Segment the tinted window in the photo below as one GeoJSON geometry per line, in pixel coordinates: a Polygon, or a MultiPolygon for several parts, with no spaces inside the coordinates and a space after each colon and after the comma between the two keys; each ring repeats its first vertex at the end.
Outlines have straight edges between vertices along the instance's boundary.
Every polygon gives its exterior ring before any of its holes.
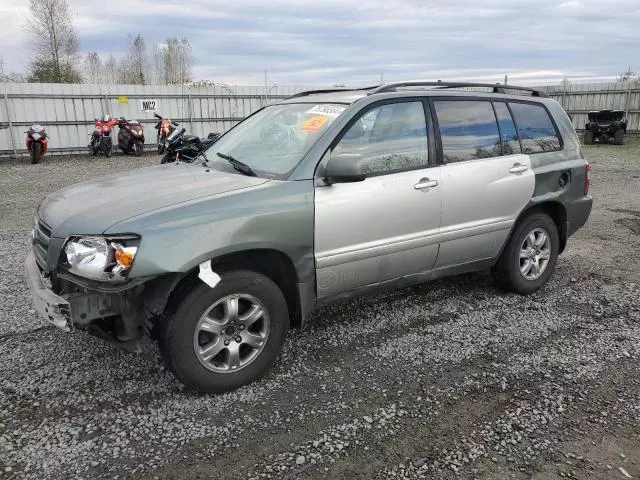
{"type": "Polygon", "coordinates": [[[494,102],[494,106],[503,142],[503,154],[508,155],[521,153],[521,148],[516,128],[506,103],[502,102],[494,102]]]}
{"type": "Polygon", "coordinates": [[[445,162],[456,162],[497,156],[501,155],[501,144],[495,115],[491,103],[487,101],[435,101],[434,105],[438,120],[445,162]]]}
{"type": "Polygon", "coordinates": [[[368,112],[357,120],[348,130],[335,148],[333,153],[355,153],[360,154],[360,161],[364,166],[365,173],[372,174],[388,173],[421,167],[427,164],[428,150],[426,123],[422,102],[406,102],[389,104],[378,107],[368,112]]]}
{"type": "Polygon", "coordinates": [[[523,148],[523,153],[534,153],[557,150],[560,149],[560,142],[557,133],[550,117],[545,108],[539,105],[519,103],[510,103],[510,107],[513,114],[523,148]]]}

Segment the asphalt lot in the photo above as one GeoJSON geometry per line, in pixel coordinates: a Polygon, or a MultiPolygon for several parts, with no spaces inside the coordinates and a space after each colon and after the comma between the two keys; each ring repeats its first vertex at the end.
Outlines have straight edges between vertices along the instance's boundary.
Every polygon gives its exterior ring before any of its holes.
{"type": "Polygon", "coordinates": [[[22,271],[35,207],[45,194],[77,181],[158,162],[157,156],[97,158],[53,156],[41,165],[0,161],[0,478],[132,478],[136,479],[253,478],[316,479],[324,478],[609,479],[640,478],[640,190],[640,142],[632,139],[626,146],[596,145],[583,149],[593,167],[592,185],[595,207],[588,225],[571,239],[551,281],[543,290],[527,298],[498,292],[486,273],[467,275],[337,305],[318,311],[304,330],[292,331],[276,367],[260,382],[225,395],[207,396],[186,392],[161,365],[154,345],[149,342],[143,355],[120,352],[82,333],[63,334],[35,317],[22,271]]]}

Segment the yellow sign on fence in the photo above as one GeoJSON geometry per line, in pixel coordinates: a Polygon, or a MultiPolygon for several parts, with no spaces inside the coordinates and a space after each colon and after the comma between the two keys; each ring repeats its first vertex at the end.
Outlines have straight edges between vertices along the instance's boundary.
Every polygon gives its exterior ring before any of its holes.
{"type": "Polygon", "coordinates": [[[128,97],[126,96],[120,96],[118,99],[119,103],[122,104],[128,104],[128,97]]]}

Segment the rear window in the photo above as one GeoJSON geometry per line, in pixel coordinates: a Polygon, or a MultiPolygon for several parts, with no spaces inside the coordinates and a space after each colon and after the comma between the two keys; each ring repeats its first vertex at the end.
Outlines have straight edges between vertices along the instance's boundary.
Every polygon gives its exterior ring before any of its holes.
{"type": "Polygon", "coordinates": [[[512,102],[509,105],[512,111],[522,145],[523,153],[528,154],[553,151],[561,149],[559,137],[551,119],[546,109],[539,105],[512,102]]]}
{"type": "Polygon", "coordinates": [[[503,155],[509,155],[521,153],[521,148],[517,131],[509,110],[505,102],[494,102],[494,106],[499,125],[503,143],[503,155]]]}
{"type": "Polygon", "coordinates": [[[495,114],[490,101],[457,101],[433,101],[438,121],[442,144],[442,148],[445,162],[450,163],[499,156],[501,155],[501,143],[495,114]]]}

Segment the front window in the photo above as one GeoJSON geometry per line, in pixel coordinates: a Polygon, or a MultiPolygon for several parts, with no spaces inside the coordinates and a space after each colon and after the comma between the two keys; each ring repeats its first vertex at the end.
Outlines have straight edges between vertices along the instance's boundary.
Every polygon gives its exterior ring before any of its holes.
{"type": "Polygon", "coordinates": [[[217,154],[232,158],[247,165],[257,175],[273,178],[281,178],[287,175],[299,162],[333,121],[346,109],[347,105],[333,104],[307,104],[283,104],[269,106],[242,122],[218,140],[205,153],[210,163],[229,163],[217,154]]]}

